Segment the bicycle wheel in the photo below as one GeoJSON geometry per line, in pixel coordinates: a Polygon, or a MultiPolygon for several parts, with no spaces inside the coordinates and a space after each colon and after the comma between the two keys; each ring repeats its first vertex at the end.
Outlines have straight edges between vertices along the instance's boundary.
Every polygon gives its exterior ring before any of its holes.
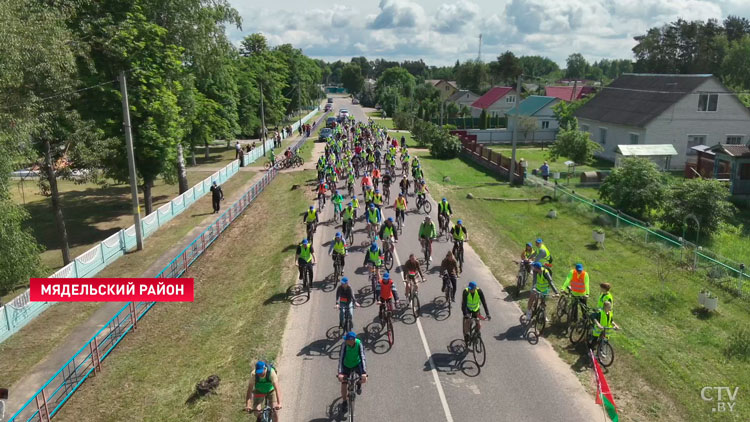
{"type": "Polygon", "coordinates": [[[392,346],[394,343],[395,339],[395,335],[393,327],[392,320],[390,316],[388,316],[387,319],[387,331],[388,343],[392,346]]]}
{"type": "Polygon", "coordinates": [[[567,295],[564,294],[560,296],[558,301],[556,310],[555,314],[557,321],[564,324],[568,321],[568,315],[569,299],[567,295]]]}
{"type": "MultiPolygon", "coordinates": [[[[353,245],[354,241],[353,232],[352,228],[349,228],[348,231],[348,243],[349,245],[353,245]]],[[[350,224],[353,224],[353,220],[352,223],[350,224]]]]}
{"type": "Polygon", "coordinates": [[[429,201],[425,199],[423,206],[424,209],[426,214],[430,214],[432,210],[432,206],[430,202],[429,201]]]}
{"type": "Polygon", "coordinates": [[[472,351],[475,361],[479,367],[483,367],[486,362],[486,352],[484,343],[480,334],[478,332],[476,338],[474,339],[472,351]]]}
{"type": "Polygon", "coordinates": [[[599,343],[597,347],[597,358],[603,367],[609,367],[614,361],[614,351],[611,345],[608,341],[600,339],[599,343]]]}
{"type": "Polygon", "coordinates": [[[390,272],[393,266],[393,261],[394,261],[392,253],[390,251],[386,251],[384,259],[384,264],[387,270],[390,272]]]}
{"type": "Polygon", "coordinates": [[[412,312],[415,318],[421,316],[421,306],[419,298],[417,293],[413,293],[412,295],[411,306],[412,312]]]}
{"type": "Polygon", "coordinates": [[[577,344],[585,338],[587,331],[587,323],[585,319],[581,319],[570,330],[569,338],[572,344],[577,344]]]}
{"type": "Polygon", "coordinates": [[[537,336],[541,336],[543,333],[546,323],[546,313],[544,309],[539,309],[541,310],[537,313],[536,318],[534,324],[534,328],[537,334],[537,336]]]}
{"type": "Polygon", "coordinates": [[[264,164],[264,168],[267,170],[270,170],[272,166],[272,163],[269,161],[264,164]]]}
{"type": "Polygon", "coordinates": [[[349,398],[348,402],[349,406],[349,416],[348,418],[349,422],[354,422],[354,405],[356,397],[356,393],[353,391],[349,393],[349,398]]]}
{"type": "Polygon", "coordinates": [[[352,319],[351,318],[350,311],[345,312],[344,331],[345,333],[351,331],[353,327],[352,319]]]}
{"type": "Polygon", "coordinates": [[[523,275],[519,273],[517,277],[517,281],[515,295],[516,298],[520,296],[520,293],[524,287],[525,283],[525,281],[523,275]]]}

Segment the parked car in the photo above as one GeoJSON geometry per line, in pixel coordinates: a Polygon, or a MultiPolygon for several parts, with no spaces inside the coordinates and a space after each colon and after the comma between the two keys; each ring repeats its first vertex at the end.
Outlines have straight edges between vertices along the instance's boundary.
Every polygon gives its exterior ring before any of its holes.
{"type": "Polygon", "coordinates": [[[326,127],[329,128],[333,128],[336,126],[337,122],[337,118],[335,117],[328,117],[326,121],[326,127]]]}
{"type": "Polygon", "coordinates": [[[325,141],[333,136],[333,130],[328,127],[324,128],[322,128],[319,133],[318,141],[325,141]]]}
{"type": "Polygon", "coordinates": [[[327,98],[327,102],[328,104],[332,104],[334,102],[333,98],[329,98],[331,97],[327,98]]]}
{"type": "Polygon", "coordinates": [[[332,109],[332,104],[328,103],[327,103],[324,108],[324,111],[327,112],[331,111],[332,109]]]}
{"type": "Polygon", "coordinates": [[[356,98],[352,98],[352,104],[355,105],[359,104],[359,100],[356,98]]]}

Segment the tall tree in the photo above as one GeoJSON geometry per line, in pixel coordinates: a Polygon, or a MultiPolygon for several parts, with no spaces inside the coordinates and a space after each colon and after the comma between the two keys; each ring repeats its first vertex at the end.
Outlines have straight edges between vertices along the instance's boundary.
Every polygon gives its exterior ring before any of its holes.
{"type": "Polygon", "coordinates": [[[540,56],[521,56],[518,60],[523,74],[533,77],[537,77],[544,76],[559,70],[559,66],[549,58],[540,56]]]}
{"type": "Polygon", "coordinates": [[[485,92],[488,88],[488,65],[479,61],[469,60],[459,65],[455,73],[457,84],[463,89],[467,89],[479,94],[485,92]]]}
{"type": "Polygon", "coordinates": [[[345,89],[350,93],[356,96],[361,92],[364,86],[364,78],[362,74],[362,71],[359,65],[354,63],[351,63],[344,66],[342,73],[342,83],[345,89]]]}
{"type": "Polygon", "coordinates": [[[507,86],[515,86],[514,84],[518,76],[522,75],[523,69],[520,61],[511,51],[507,51],[497,57],[497,60],[489,64],[490,71],[495,78],[496,81],[507,86]]]}
{"type": "Polygon", "coordinates": [[[350,60],[352,64],[356,64],[360,67],[363,78],[367,78],[371,77],[373,71],[373,67],[370,61],[368,61],[366,57],[362,56],[358,57],[354,57],[350,60]]]}
{"type": "Polygon", "coordinates": [[[726,84],[740,90],[750,90],[750,35],[747,35],[742,38],[732,43],[723,61],[722,69],[723,79],[726,84]]]}
{"type": "Polygon", "coordinates": [[[727,39],[730,42],[736,41],[741,39],[745,36],[750,34],[750,22],[747,18],[733,15],[730,15],[723,21],[727,39]]]}
{"type": "Polygon", "coordinates": [[[569,55],[566,61],[566,70],[565,77],[570,78],[581,79],[585,77],[588,71],[589,65],[587,61],[582,54],[578,53],[574,53],[569,55]]]}

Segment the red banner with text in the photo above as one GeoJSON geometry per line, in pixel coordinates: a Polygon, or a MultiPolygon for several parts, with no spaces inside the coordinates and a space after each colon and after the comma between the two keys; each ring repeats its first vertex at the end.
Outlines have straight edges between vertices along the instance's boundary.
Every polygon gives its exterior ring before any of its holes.
{"type": "Polygon", "coordinates": [[[140,301],[173,302],[194,302],[194,280],[190,278],[31,278],[30,283],[30,302],[117,302],[140,301]]]}

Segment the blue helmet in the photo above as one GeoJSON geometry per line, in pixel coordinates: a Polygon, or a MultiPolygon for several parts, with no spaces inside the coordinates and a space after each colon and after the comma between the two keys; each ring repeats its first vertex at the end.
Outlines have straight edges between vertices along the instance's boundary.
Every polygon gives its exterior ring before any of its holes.
{"type": "Polygon", "coordinates": [[[540,243],[544,243],[543,242],[541,238],[537,238],[536,241],[536,242],[542,244],[540,243]]]}
{"type": "Polygon", "coordinates": [[[527,245],[525,246],[529,247],[533,247],[532,243],[529,242],[525,244],[527,245]]]}
{"type": "Polygon", "coordinates": [[[256,367],[255,373],[259,375],[262,375],[264,372],[266,368],[266,363],[262,361],[258,361],[256,364],[255,369],[256,367]]]}
{"type": "Polygon", "coordinates": [[[340,281],[341,281],[341,284],[348,284],[348,279],[347,277],[343,277],[340,281]]]}
{"type": "Polygon", "coordinates": [[[442,199],[442,202],[447,202],[447,200],[444,196],[442,199]]]}
{"type": "Polygon", "coordinates": [[[457,224],[460,225],[462,225],[462,221],[460,218],[458,221],[457,219],[457,224]]]}
{"type": "Polygon", "coordinates": [[[356,333],[352,331],[346,333],[344,337],[345,340],[352,340],[356,339],[356,333]]]}
{"type": "Polygon", "coordinates": [[[338,196],[339,193],[338,189],[337,191],[336,189],[335,194],[337,194],[338,196]]]}
{"type": "Polygon", "coordinates": [[[309,208],[310,210],[314,210],[314,206],[312,204],[309,208]]]}
{"type": "Polygon", "coordinates": [[[477,288],[477,284],[473,281],[471,281],[468,283],[468,287],[471,291],[472,290],[476,288],[477,288]]]}
{"type": "Polygon", "coordinates": [[[577,263],[575,267],[578,272],[579,270],[579,272],[583,270],[583,265],[581,263],[577,263]]]}
{"type": "Polygon", "coordinates": [[[390,279],[390,275],[387,271],[383,276],[383,279],[386,280],[390,279]]]}
{"type": "Polygon", "coordinates": [[[377,243],[373,242],[370,247],[370,250],[374,252],[375,251],[377,251],[378,247],[377,243]]]}
{"type": "Polygon", "coordinates": [[[337,232],[335,235],[336,238],[342,237],[342,233],[341,232],[337,232]]]}
{"type": "Polygon", "coordinates": [[[387,221],[392,222],[395,220],[391,217],[388,217],[387,221]]]}
{"type": "Polygon", "coordinates": [[[379,189],[375,189],[375,193],[377,194],[380,193],[379,189]]]}
{"type": "Polygon", "coordinates": [[[368,206],[372,209],[376,208],[375,207],[374,203],[370,203],[370,206],[368,206]]]}
{"type": "Polygon", "coordinates": [[[304,239],[303,239],[302,243],[303,245],[307,245],[309,243],[307,238],[306,238],[304,239]]]}

